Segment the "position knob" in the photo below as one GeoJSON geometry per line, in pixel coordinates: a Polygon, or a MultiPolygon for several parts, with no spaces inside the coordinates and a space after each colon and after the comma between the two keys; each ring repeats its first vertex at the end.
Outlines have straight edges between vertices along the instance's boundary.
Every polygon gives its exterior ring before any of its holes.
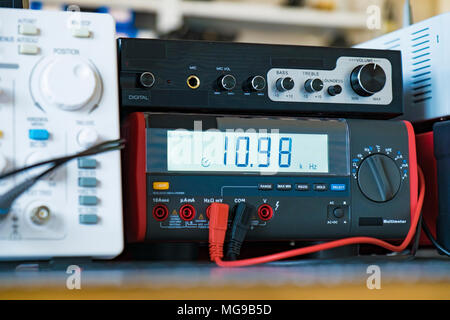
{"type": "Polygon", "coordinates": [[[32,88],[33,94],[44,108],[49,105],[65,110],[77,110],[87,105],[92,107],[98,103],[101,97],[102,86],[100,77],[96,69],[90,62],[79,57],[71,56],[53,56],[44,59],[36,68],[32,75],[32,88]]]}
{"type": "Polygon", "coordinates": [[[295,83],[293,79],[289,77],[284,77],[286,78],[279,78],[276,82],[276,87],[278,91],[282,92],[292,90],[295,84],[295,83]]]}
{"type": "Polygon", "coordinates": [[[248,88],[252,91],[261,91],[265,89],[266,85],[266,81],[264,77],[257,75],[259,76],[255,76],[251,77],[247,80],[248,84],[248,88]]]}
{"type": "Polygon", "coordinates": [[[304,86],[306,91],[309,93],[318,92],[322,90],[324,85],[322,80],[321,80],[317,78],[315,79],[309,79],[306,81],[304,86]]]}
{"type": "Polygon", "coordinates": [[[358,176],[358,181],[359,187],[363,194],[369,199],[376,202],[385,202],[391,200],[395,196],[399,189],[401,181],[401,177],[399,169],[394,161],[388,156],[381,154],[374,154],[364,159],[359,167],[358,176]]]}
{"type": "Polygon", "coordinates": [[[221,89],[229,91],[234,89],[236,85],[236,79],[233,75],[229,74],[222,76],[218,79],[218,84],[221,89]]]}
{"type": "Polygon", "coordinates": [[[386,82],[386,76],[385,72],[382,67],[377,64],[373,63],[368,63],[370,64],[360,65],[353,70],[350,77],[352,89],[359,95],[362,96],[370,96],[382,90],[386,82]]]}

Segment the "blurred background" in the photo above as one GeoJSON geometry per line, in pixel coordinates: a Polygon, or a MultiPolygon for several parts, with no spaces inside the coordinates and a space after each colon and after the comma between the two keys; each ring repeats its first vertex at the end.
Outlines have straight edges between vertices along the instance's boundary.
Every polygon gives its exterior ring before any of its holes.
{"type": "MultiPolygon", "coordinates": [[[[45,0],[41,1],[29,1],[32,9],[108,12],[116,18],[118,36],[149,38],[182,39],[268,43],[336,46],[347,47],[402,27],[404,0],[398,0],[70,0],[45,0]]],[[[438,14],[450,11],[450,0],[410,0],[414,23],[438,14]]]]}

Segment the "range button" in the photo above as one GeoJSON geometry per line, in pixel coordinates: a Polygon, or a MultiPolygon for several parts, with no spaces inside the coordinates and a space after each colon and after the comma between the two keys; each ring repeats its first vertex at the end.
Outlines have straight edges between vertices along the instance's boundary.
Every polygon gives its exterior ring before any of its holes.
{"type": "Polygon", "coordinates": [[[258,185],[258,189],[260,190],[267,191],[273,190],[273,184],[271,183],[259,183],[258,185]]]}
{"type": "Polygon", "coordinates": [[[292,190],[292,184],[288,183],[277,183],[276,187],[278,191],[279,190],[282,191],[287,191],[292,190]]]}

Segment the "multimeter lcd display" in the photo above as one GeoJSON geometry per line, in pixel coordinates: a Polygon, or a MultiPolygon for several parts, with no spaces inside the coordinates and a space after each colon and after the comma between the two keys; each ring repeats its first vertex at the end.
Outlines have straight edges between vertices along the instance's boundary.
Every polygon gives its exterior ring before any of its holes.
{"type": "Polygon", "coordinates": [[[146,129],[147,160],[146,167],[148,174],[198,175],[235,176],[247,175],[314,176],[350,176],[349,157],[349,143],[348,126],[346,120],[336,119],[272,118],[255,117],[208,115],[178,115],[152,114],[147,118],[146,129]]]}
{"type": "Polygon", "coordinates": [[[224,132],[216,130],[200,132],[184,130],[167,130],[167,168],[169,172],[175,171],[192,172],[200,171],[225,172],[244,172],[325,173],[329,173],[328,156],[328,134],[290,134],[264,130],[251,132],[236,132],[231,130],[224,132]]]}

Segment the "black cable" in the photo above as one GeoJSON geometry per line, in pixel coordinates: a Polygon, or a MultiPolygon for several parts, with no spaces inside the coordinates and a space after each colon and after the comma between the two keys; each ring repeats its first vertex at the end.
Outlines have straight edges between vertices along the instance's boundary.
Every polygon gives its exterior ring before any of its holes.
{"type": "Polygon", "coordinates": [[[413,244],[412,244],[410,252],[411,257],[414,258],[416,254],[419,247],[421,231],[422,227],[423,219],[423,215],[421,211],[420,215],[416,230],[416,231],[413,244]]]}
{"type": "Polygon", "coordinates": [[[125,145],[125,140],[119,139],[105,142],[92,147],[84,151],[72,155],[45,161],[12,171],[0,176],[0,180],[24,171],[40,166],[53,163],[53,166],[41,173],[28,179],[12,188],[6,193],[0,196],[0,215],[4,215],[8,214],[15,200],[42,178],[52,172],[59,167],[76,158],[78,158],[122,149],[125,145]]]}
{"type": "Polygon", "coordinates": [[[118,139],[116,140],[112,140],[104,142],[89,148],[81,152],[68,156],[61,157],[48,160],[37,163],[24,167],[10,171],[4,174],[0,175],[0,180],[4,179],[30,169],[41,166],[54,163],[62,162],[64,163],[73,159],[97,154],[109,151],[110,148],[115,148],[122,149],[124,145],[125,141],[124,139],[118,139]]]}
{"type": "Polygon", "coordinates": [[[438,243],[436,239],[433,236],[426,222],[424,220],[422,223],[422,227],[426,235],[432,243],[437,249],[440,253],[450,257],[450,252],[438,243]]]}
{"type": "Polygon", "coordinates": [[[250,205],[243,203],[239,203],[235,208],[234,213],[234,217],[231,225],[230,232],[230,240],[228,245],[226,257],[230,260],[236,260],[240,254],[240,250],[243,243],[250,227],[251,221],[251,217],[256,214],[256,208],[250,205]]]}

